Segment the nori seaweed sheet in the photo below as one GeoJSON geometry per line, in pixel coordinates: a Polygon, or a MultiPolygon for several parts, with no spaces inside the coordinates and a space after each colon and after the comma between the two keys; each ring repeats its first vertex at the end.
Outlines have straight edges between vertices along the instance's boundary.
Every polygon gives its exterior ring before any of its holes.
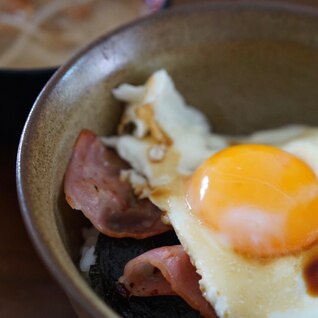
{"type": "Polygon", "coordinates": [[[198,318],[202,316],[199,313],[191,308],[184,300],[177,296],[133,297],[123,297],[119,291],[121,286],[117,283],[118,279],[122,274],[126,263],[131,259],[147,251],[157,247],[180,244],[174,232],[172,231],[166,233],[142,240],[130,239],[129,238],[119,239],[113,238],[100,234],[97,241],[95,251],[96,257],[96,264],[91,266],[89,274],[92,285],[94,289],[100,296],[109,305],[122,316],[126,318],[175,318],[179,317],[188,318],[198,318]]]}

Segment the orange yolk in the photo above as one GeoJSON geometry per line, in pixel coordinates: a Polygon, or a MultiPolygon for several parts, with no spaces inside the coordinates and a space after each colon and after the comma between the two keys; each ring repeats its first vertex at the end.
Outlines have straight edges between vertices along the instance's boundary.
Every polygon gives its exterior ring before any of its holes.
{"type": "Polygon", "coordinates": [[[193,213],[204,224],[237,251],[255,257],[265,257],[293,253],[304,249],[314,243],[318,237],[318,180],[312,169],[304,162],[293,155],[272,146],[258,145],[239,145],[225,149],[212,156],[199,167],[191,178],[188,190],[187,199],[193,213]]]}

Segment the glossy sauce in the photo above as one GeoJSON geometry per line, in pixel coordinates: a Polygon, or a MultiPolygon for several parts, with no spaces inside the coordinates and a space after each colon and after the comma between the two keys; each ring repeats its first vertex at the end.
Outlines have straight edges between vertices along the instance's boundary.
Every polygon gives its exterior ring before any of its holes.
{"type": "Polygon", "coordinates": [[[303,273],[304,281],[305,281],[308,293],[312,296],[318,297],[318,255],[316,255],[308,259],[304,264],[303,269],[303,273]]]}

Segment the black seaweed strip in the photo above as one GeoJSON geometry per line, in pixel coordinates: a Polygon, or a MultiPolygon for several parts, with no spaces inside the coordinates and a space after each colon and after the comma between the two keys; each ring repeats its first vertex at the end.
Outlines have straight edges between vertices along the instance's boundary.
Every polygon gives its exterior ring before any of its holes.
{"type": "Polygon", "coordinates": [[[104,300],[108,304],[116,311],[125,318],[198,318],[202,316],[196,311],[195,311],[185,302],[178,296],[137,297],[126,298],[120,295],[117,280],[122,275],[125,264],[131,259],[147,251],[157,247],[180,244],[174,232],[172,231],[167,233],[141,240],[129,239],[121,239],[111,238],[101,234],[99,235],[95,252],[97,256],[96,264],[91,267],[89,273],[92,285],[95,290],[104,300]]]}

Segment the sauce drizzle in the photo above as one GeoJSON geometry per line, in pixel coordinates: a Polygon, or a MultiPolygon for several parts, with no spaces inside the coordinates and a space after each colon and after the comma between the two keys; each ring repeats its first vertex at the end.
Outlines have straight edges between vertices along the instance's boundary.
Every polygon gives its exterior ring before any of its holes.
{"type": "Polygon", "coordinates": [[[308,294],[312,295],[310,296],[318,297],[318,255],[315,255],[309,259],[304,263],[303,270],[303,274],[304,280],[306,284],[308,294]]]}

